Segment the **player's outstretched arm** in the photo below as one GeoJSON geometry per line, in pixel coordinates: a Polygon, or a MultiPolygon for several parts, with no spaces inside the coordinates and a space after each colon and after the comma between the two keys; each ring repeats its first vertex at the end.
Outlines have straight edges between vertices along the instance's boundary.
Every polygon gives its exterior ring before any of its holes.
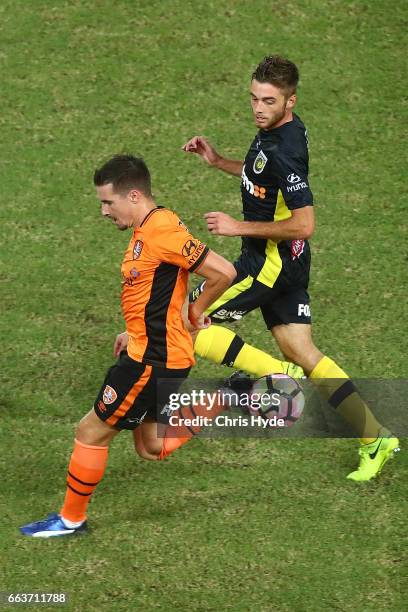
{"type": "Polygon", "coordinates": [[[291,211],[292,215],[289,219],[275,222],[267,222],[239,221],[222,212],[209,212],[204,215],[207,223],[208,230],[213,234],[227,236],[244,236],[263,239],[270,239],[276,242],[284,240],[308,239],[312,236],[314,229],[314,213],[313,206],[306,206],[291,211]]]}
{"type": "Polygon", "coordinates": [[[233,175],[240,177],[242,173],[243,163],[242,161],[233,160],[222,157],[208,141],[207,139],[202,136],[194,136],[182,147],[185,152],[197,154],[211,166],[233,175]]]}
{"type": "Polygon", "coordinates": [[[207,328],[210,323],[209,318],[204,316],[205,310],[220,297],[225,290],[229,287],[236,277],[236,270],[232,264],[221,256],[210,250],[203,262],[194,272],[206,279],[203,290],[200,295],[194,302],[189,305],[188,316],[190,323],[197,329],[207,328]]]}

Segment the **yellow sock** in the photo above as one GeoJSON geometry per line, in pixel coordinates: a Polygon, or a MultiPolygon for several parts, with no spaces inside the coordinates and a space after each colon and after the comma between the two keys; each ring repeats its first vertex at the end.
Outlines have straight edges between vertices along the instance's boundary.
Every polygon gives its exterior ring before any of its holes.
{"type": "Polygon", "coordinates": [[[348,423],[352,425],[356,432],[361,436],[360,441],[363,444],[368,444],[376,440],[382,427],[358,393],[352,382],[348,376],[333,360],[326,356],[324,356],[310,374],[309,378],[313,380],[318,388],[327,399],[331,406],[337,410],[348,423]]]}
{"type": "Polygon", "coordinates": [[[284,373],[287,363],[274,358],[265,352],[245,343],[242,339],[229,329],[216,325],[211,325],[210,327],[199,332],[195,341],[194,350],[198,355],[215,363],[229,366],[246,372],[258,378],[267,374],[274,373],[284,373]]]}

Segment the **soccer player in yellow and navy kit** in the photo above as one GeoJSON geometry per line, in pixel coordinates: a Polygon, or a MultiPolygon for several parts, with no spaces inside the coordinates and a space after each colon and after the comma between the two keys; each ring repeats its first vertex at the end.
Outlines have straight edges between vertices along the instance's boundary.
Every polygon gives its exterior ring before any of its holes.
{"type": "MultiPolygon", "coordinates": [[[[348,478],[359,481],[368,480],[377,475],[384,464],[398,447],[398,440],[379,424],[363,401],[346,373],[332,359],[322,354],[312,341],[308,286],[310,262],[309,239],[314,229],[313,197],[308,180],[308,146],[306,129],[299,117],[293,112],[299,75],[297,67],[291,61],[276,55],[267,57],[259,64],[252,76],[250,93],[253,114],[258,131],[243,162],[224,158],[203,137],[195,136],[184,145],[184,151],[198,154],[211,166],[240,177],[244,220],[239,221],[219,211],[210,212],[205,215],[209,231],[217,235],[242,237],[242,254],[235,263],[237,277],[229,289],[205,311],[214,323],[225,321],[233,322],[256,308],[260,308],[266,325],[273,335],[286,359],[300,366],[325,394],[329,402],[355,429],[361,440],[359,469],[349,474],[348,478]]],[[[256,376],[280,372],[295,376],[302,372],[247,344],[229,329],[214,325],[199,332],[195,341],[195,353],[215,362],[235,367],[256,376]]],[[[191,295],[192,301],[199,296],[204,282],[191,295]]]]}

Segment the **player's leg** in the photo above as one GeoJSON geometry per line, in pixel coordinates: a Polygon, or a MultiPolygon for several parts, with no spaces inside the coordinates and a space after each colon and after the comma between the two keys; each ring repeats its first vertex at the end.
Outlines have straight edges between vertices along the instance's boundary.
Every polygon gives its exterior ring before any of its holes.
{"type": "MultiPolygon", "coordinates": [[[[237,274],[234,282],[215,303],[211,305],[206,314],[210,316],[213,323],[234,322],[252,310],[263,307],[272,308],[276,297],[296,286],[307,287],[310,265],[310,252],[306,242],[299,253],[288,252],[286,245],[274,245],[270,242],[266,259],[259,262],[255,253],[244,252],[234,264],[237,274]]],[[[216,325],[199,332],[195,340],[194,348],[197,354],[214,362],[242,370],[256,377],[271,373],[285,373],[300,379],[304,374],[299,366],[276,358],[246,343],[237,335],[229,329],[216,325]]],[[[190,293],[190,301],[195,300],[201,292],[204,282],[190,293]]]]}
{"type": "Polygon", "coordinates": [[[99,418],[95,412],[93,407],[81,420],[78,425],[75,434],[76,439],[85,445],[92,445],[100,447],[109,446],[111,441],[119,432],[119,431],[99,418]]]}
{"type": "MultiPolygon", "coordinates": [[[[132,401],[143,389],[150,377],[151,366],[145,366],[133,361],[123,353],[116,364],[109,370],[95,402],[94,408],[82,419],[76,431],[74,447],[69,464],[65,499],[60,514],[54,513],[44,520],[26,525],[19,530],[26,535],[37,537],[48,537],[81,533],[86,526],[86,511],[90,498],[103,476],[107,462],[109,444],[119,431],[127,426],[126,417],[132,406],[132,401]]],[[[140,422],[144,415],[133,415],[133,421],[140,422]]]]}
{"type": "MultiPolygon", "coordinates": [[[[156,461],[162,460],[186,443],[190,441],[192,438],[201,428],[195,428],[195,430],[181,426],[175,426],[159,424],[151,419],[146,421],[134,431],[134,443],[137,454],[143,459],[156,461]]],[[[219,413],[213,410],[211,416],[219,413]]],[[[174,415],[177,420],[176,410],[174,415]]]]}
{"type": "Polygon", "coordinates": [[[19,529],[23,534],[35,537],[47,537],[69,535],[86,532],[86,511],[90,498],[103,476],[106,466],[108,455],[108,447],[111,441],[119,432],[112,427],[100,421],[92,409],[81,421],[76,431],[73,451],[69,462],[65,500],[60,513],[52,513],[46,519],[23,526],[19,529]]]}
{"type": "Polygon", "coordinates": [[[67,490],[64,504],[61,511],[61,515],[64,520],[75,521],[85,521],[87,507],[90,497],[103,476],[106,467],[108,454],[108,446],[113,437],[123,429],[132,429],[143,421],[145,414],[143,407],[143,400],[139,405],[135,405],[138,398],[142,396],[151,381],[152,367],[136,362],[123,353],[116,364],[109,371],[96,399],[94,407],[79,424],[76,435],[75,446],[68,469],[67,490]]]}
{"type": "Polygon", "coordinates": [[[312,339],[311,324],[302,324],[292,323],[290,324],[282,324],[274,325],[271,329],[272,334],[285,358],[292,360],[299,365],[304,364],[302,367],[307,375],[309,374],[324,356],[316,347],[312,339]]]}
{"type": "Polygon", "coordinates": [[[308,377],[313,380],[323,394],[327,397],[328,401],[343,417],[346,421],[352,425],[357,434],[361,437],[363,442],[371,442],[376,439],[382,426],[375,418],[360,396],[346,373],[330,358],[324,355],[315,346],[312,339],[311,325],[294,323],[277,325],[272,328],[272,333],[280,348],[287,357],[302,366],[308,377]]]}
{"type": "Polygon", "coordinates": [[[148,460],[162,460],[186,443],[201,430],[201,426],[188,424],[198,417],[198,421],[204,417],[208,419],[213,419],[225,409],[222,399],[218,402],[219,396],[215,390],[213,402],[194,403],[194,406],[181,406],[175,410],[170,408],[170,396],[174,402],[182,383],[187,377],[190,369],[176,370],[170,370],[162,368],[154,368],[155,383],[145,388],[143,400],[147,410],[147,415],[141,424],[133,432],[134,443],[135,449],[139,456],[148,460]]]}
{"type": "Polygon", "coordinates": [[[348,478],[355,480],[368,480],[377,475],[386,461],[393,455],[393,451],[397,449],[399,444],[397,438],[391,436],[390,432],[379,423],[362,398],[346,373],[330,358],[322,354],[315,346],[312,339],[311,324],[279,324],[272,328],[272,334],[286,357],[301,366],[309,377],[317,386],[328,402],[354,429],[359,436],[361,444],[360,453],[361,459],[359,469],[349,474],[348,478]]]}
{"type": "Polygon", "coordinates": [[[101,420],[92,409],[80,422],[76,431],[74,447],[68,467],[66,496],[60,514],[66,525],[70,527],[76,527],[86,520],[86,512],[91,497],[97,486],[102,479],[107,465],[109,444],[120,431],[101,420]]]}
{"type": "Polygon", "coordinates": [[[149,460],[158,460],[163,447],[163,442],[165,431],[167,425],[159,423],[151,417],[146,417],[141,425],[133,431],[134,443],[135,449],[137,453],[141,458],[149,460]]]}
{"type": "Polygon", "coordinates": [[[273,304],[263,305],[261,309],[266,325],[271,331],[280,349],[286,358],[301,366],[307,375],[313,380],[330,403],[354,429],[364,442],[370,442],[377,438],[381,426],[374,417],[353,386],[347,374],[331,359],[323,354],[314,344],[312,337],[310,299],[306,288],[299,286],[287,291],[276,297],[273,304]]]}
{"type": "Polygon", "coordinates": [[[201,431],[202,427],[201,423],[211,422],[221,413],[230,406],[228,392],[224,395],[220,390],[216,390],[210,404],[207,400],[188,406],[184,406],[173,412],[173,416],[172,423],[168,424],[163,435],[161,452],[157,458],[161,461],[190,440],[201,431]],[[198,424],[192,425],[193,421],[198,424]]]}
{"type": "MultiPolygon", "coordinates": [[[[211,318],[214,325],[193,335],[194,347],[196,354],[215,363],[242,370],[256,377],[260,377],[271,372],[278,373],[286,373],[296,378],[300,378],[304,375],[300,367],[273,357],[267,353],[255,347],[245,343],[243,339],[230,329],[217,324],[221,322],[236,322],[248,313],[258,307],[265,299],[269,299],[271,290],[251,277],[238,271],[237,277],[234,282],[215,303],[206,312],[211,318]]],[[[203,285],[203,283],[190,294],[191,301],[197,298],[203,285]]]]}

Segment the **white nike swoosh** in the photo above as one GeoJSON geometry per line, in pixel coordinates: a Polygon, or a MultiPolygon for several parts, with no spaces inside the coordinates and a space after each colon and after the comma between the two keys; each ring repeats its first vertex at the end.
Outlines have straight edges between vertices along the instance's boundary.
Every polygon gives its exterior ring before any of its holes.
{"type": "Polygon", "coordinates": [[[34,534],[32,534],[32,537],[42,537],[46,538],[61,535],[74,533],[75,529],[65,529],[67,530],[46,531],[37,532],[34,534]]]}

